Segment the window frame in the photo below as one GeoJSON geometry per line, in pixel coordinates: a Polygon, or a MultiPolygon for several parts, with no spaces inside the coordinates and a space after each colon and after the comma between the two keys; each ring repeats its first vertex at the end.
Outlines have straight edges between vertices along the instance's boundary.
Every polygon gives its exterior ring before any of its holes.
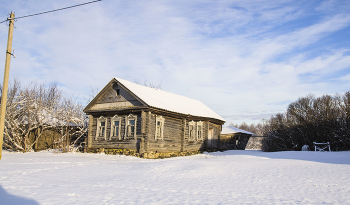
{"type": "Polygon", "coordinates": [[[164,123],[165,119],[163,116],[156,116],[156,123],[155,136],[155,140],[160,139],[158,140],[163,140],[164,127],[164,123]],[[162,123],[161,124],[161,127],[159,127],[158,122],[162,123]],[[158,129],[160,129],[160,133],[158,133],[158,129]]]}
{"type": "Polygon", "coordinates": [[[131,114],[130,114],[126,117],[125,118],[125,130],[124,139],[130,139],[132,136],[136,141],[137,125],[137,116],[135,116],[131,114]],[[132,126],[128,123],[130,123],[130,120],[134,120],[134,131],[133,136],[131,135],[129,135],[129,127],[132,126]]]}
{"type": "Polygon", "coordinates": [[[95,140],[98,140],[98,138],[102,138],[102,137],[106,140],[107,123],[107,118],[103,117],[105,116],[99,116],[101,117],[97,118],[97,124],[96,128],[97,127],[96,131],[95,140]],[[100,130],[101,128],[101,123],[104,122],[104,130],[103,135],[99,135],[101,134],[100,130]]]}
{"type": "Polygon", "coordinates": [[[204,122],[201,121],[197,122],[197,127],[196,125],[197,130],[196,131],[196,135],[197,141],[202,141],[203,139],[203,123],[204,122]],[[199,128],[200,125],[200,130],[199,128]]]}
{"type": "Polygon", "coordinates": [[[196,135],[196,129],[195,131],[196,127],[196,123],[192,120],[193,121],[189,122],[189,127],[188,129],[189,133],[188,137],[188,141],[195,141],[196,135]],[[192,125],[193,128],[192,133],[190,129],[192,125]]]}
{"type": "Polygon", "coordinates": [[[121,140],[120,129],[121,131],[121,117],[117,116],[119,115],[114,115],[111,119],[111,125],[110,136],[110,140],[114,137],[115,137],[119,140],[121,140]],[[114,122],[117,121],[119,122],[118,131],[117,135],[113,135],[115,134],[114,131],[115,126],[114,122]]]}

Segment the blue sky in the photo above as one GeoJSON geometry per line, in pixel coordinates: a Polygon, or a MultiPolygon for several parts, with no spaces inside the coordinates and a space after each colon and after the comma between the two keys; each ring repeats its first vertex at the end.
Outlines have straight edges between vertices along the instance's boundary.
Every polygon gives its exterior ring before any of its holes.
{"type": "MultiPolygon", "coordinates": [[[[89,95],[91,87],[103,88],[114,76],[142,84],[146,80],[156,85],[160,84],[163,90],[190,97],[201,101],[215,111],[230,123],[256,123],[277,113],[285,111],[288,104],[307,94],[312,93],[316,95],[343,93],[350,90],[350,1],[285,1],[281,0],[231,1],[187,1],[183,0],[171,1],[104,0],[97,3],[62,11],[28,18],[18,19],[15,25],[13,44],[17,58],[11,60],[10,78],[16,77],[25,85],[34,80],[41,82],[57,81],[67,95],[77,97],[82,103],[86,103],[82,98],[89,95]]],[[[0,2],[0,21],[5,20],[11,10],[18,17],[87,2],[83,0],[45,0],[14,0],[0,2]]],[[[4,52],[0,64],[4,66],[8,27],[4,24],[0,24],[0,47],[4,52]]]]}

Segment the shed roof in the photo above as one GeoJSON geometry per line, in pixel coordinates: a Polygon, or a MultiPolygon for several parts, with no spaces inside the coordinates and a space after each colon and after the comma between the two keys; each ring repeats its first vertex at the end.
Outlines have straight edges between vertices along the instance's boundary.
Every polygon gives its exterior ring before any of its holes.
{"type": "Polygon", "coordinates": [[[216,119],[223,121],[225,121],[224,119],[208,107],[201,102],[200,101],[183,96],[168,92],[158,89],[144,86],[119,78],[114,79],[120,83],[128,89],[145,103],[149,106],[166,110],[183,114],[187,114],[200,117],[204,117],[216,119]]]}
{"type": "Polygon", "coordinates": [[[229,126],[224,126],[226,127],[222,127],[221,135],[222,134],[228,134],[239,133],[243,133],[252,135],[256,135],[255,134],[241,129],[235,127],[229,126]]]}

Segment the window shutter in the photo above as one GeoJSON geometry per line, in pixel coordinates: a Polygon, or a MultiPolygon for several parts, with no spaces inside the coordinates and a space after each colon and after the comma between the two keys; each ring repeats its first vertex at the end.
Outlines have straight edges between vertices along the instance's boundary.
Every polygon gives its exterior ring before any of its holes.
{"type": "Polygon", "coordinates": [[[127,134],[128,137],[131,137],[131,125],[128,125],[127,134]]]}

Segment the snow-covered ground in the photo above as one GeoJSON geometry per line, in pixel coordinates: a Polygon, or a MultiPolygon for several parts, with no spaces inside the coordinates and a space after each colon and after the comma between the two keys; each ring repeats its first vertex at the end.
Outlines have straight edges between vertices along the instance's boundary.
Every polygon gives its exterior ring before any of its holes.
{"type": "Polygon", "coordinates": [[[3,157],[0,161],[0,204],[136,204],[350,204],[350,152],[286,152],[266,153],[259,151],[232,151],[208,153],[193,156],[154,160],[131,157],[99,154],[86,154],[78,153],[56,154],[51,152],[23,153],[4,152],[3,157]]]}

